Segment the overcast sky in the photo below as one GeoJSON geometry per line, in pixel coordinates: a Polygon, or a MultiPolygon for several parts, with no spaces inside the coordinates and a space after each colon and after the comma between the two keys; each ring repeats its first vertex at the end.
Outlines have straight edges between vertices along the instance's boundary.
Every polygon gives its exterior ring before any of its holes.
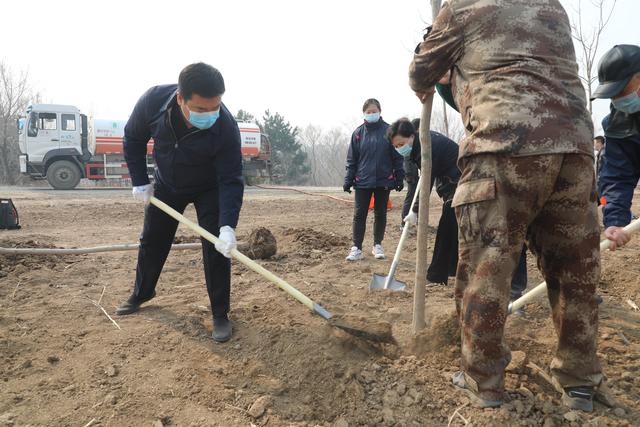
{"type": "MultiPolygon", "coordinates": [[[[407,85],[408,66],[426,23],[431,21],[429,1],[403,0],[394,1],[358,0],[290,1],[249,0],[219,1],[147,1],[137,0],[49,1],[31,0],[27,2],[13,0],[3,3],[0,58],[15,71],[28,70],[32,86],[43,94],[43,102],[75,105],[99,119],[126,119],[139,96],[151,85],[176,82],[181,67],[193,62],[204,61],[220,69],[225,79],[227,90],[223,100],[233,113],[242,108],[261,118],[265,109],[280,113],[295,126],[312,125],[350,127],[361,119],[361,105],[366,98],[375,97],[381,101],[383,117],[389,122],[401,116],[418,116],[421,106],[407,85]]],[[[640,44],[640,32],[637,20],[640,15],[640,0],[619,0],[609,25],[602,38],[599,56],[616,43],[640,44]]],[[[598,18],[589,0],[582,0],[587,27],[598,18]]],[[[594,103],[596,127],[608,110],[608,101],[594,103]]],[[[562,0],[571,17],[579,0],[562,0]]]]}

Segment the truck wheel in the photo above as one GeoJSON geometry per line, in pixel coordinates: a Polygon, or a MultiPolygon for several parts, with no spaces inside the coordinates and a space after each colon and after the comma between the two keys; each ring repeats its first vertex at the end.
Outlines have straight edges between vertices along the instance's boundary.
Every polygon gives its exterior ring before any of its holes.
{"type": "Polygon", "coordinates": [[[46,176],[48,182],[54,189],[63,190],[69,190],[75,188],[78,184],[81,178],[81,173],[77,166],[73,162],[65,160],[59,160],[52,163],[48,168],[46,176]]]}

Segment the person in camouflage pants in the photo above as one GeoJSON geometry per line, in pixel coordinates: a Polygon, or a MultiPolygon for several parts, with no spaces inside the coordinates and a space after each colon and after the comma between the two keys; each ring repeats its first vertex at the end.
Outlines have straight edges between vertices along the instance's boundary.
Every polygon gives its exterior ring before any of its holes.
{"type": "Polygon", "coordinates": [[[444,5],[423,43],[419,45],[410,68],[410,85],[423,102],[439,79],[449,72],[454,97],[467,131],[460,148],[459,164],[462,175],[453,200],[459,225],[459,255],[455,296],[462,332],[462,370],[454,375],[453,384],[466,392],[478,407],[500,406],[504,389],[504,370],[510,359],[510,352],[503,338],[512,278],[525,240],[537,258],[538,265],[547,282],[554,323],[558,336],[558,345],[550,370],[563,394],[563,403],[574,409],[591,410],[596,389],[603,379],[596,351],[598,312],[595,291],[599,276],[599,242],[592,146],[593,126],[587,109],[585,92],[579,79],[568,17],[558,0],[452,0],[444,5]]]}

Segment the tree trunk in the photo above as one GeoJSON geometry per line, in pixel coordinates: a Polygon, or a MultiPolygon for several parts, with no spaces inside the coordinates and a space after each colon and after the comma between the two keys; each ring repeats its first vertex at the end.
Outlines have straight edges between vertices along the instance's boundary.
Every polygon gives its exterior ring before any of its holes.
{"type": "Polygon", "coordinates": [[[443,118],[445,135],[449,138],[451,138],[451,136],[449,132],[449,127],[447,111],[447,105],[445,100],[443,98],[443,118]]]}
{"type": "MultiPolygon", "coordinates": [[[[426,327],[425,318],[425,305],[426,281],[428,258],[428,234],[429,204],[431,181],[431,171],[432,165],[430,128],[433,94],[430,94],[423,105],[420,124],[421,160],[421,179],[418,223],[415,282],[413,309],[413,328],[415,335],[426,327]]],[[[431,0],[433,22],[439,13],[441,0],[431,0]]]]}

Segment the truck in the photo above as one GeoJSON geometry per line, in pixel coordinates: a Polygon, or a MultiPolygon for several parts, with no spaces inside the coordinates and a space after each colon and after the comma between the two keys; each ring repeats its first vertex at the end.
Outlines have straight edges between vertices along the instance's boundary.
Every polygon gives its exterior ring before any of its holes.
{"type": "MultiPolygon", "coordinates": [[[[20,172],[34,179],[45,179],[54,189],[67,190],[75,188],[83,178],[92,181],[129,178],[122,145],[124,132],[125,120],[92,119],[74,106],[53,104],[36,104],[28,107],[25,114],[17,120],[18,135],[20,151],[20,172]]],[[[238,122],[241,136],[241,149],[245,179],[254,183],[268,182],[271,175],[271,155],[270,146],[267,136],[261,132],[257,124],[248,122],[238,122]]],[[[153,175],[153,138],[147,143],[147,167],[149,175],[153,175]]]]}

